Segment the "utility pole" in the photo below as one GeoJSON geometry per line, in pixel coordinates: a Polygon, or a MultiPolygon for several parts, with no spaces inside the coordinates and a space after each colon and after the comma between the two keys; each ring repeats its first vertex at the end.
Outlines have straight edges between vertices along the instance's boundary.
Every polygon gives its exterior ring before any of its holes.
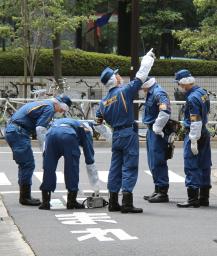
{"type": "MultiPolygon", "coordinates": [[[[28,12],[28,5],[27,1],[29,0],[22,0],[21,3],[21,10],[23,21],[23,32],[24,54],[24,84],[28,83],[27,82],[27,58],[28,54],[27,50],[28,44],[28,16],[27,18],[28,12]]],[[[27,95],[27,86],[24,85],[24,96],[26,99],[27,95]]]]}
{"type": "MultiPolygon", "coordinates": [[[[139,47],[139,0],[132,0],[132,7],[131,26],[131,65],[130,80],[133,80],[139,67],[139,53],[138,55],[139,47]]],[[[135,120],[138,120],[138,104],[134,104],[134,114],[135,120]]],[[[137,97],[138,99],[138,94],[137,97]]]]}

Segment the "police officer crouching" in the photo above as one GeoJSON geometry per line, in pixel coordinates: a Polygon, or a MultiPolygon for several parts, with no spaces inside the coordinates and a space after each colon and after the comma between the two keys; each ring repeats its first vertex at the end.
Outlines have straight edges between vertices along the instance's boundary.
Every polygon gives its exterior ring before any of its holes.
{"type": "Polygon", "coordinates": [[[18,181],[20,188],[20,192],[19,203],[23,205],[27,205],[36,206],[41,204],[40,200],[32,198],[31,195],[32,175],[35,168],[35,163],[33,154],[31,146],[31,141],[30,134],[36,130],[37,137],[39,144],[40,148],[42,149],[46,132],[48,127],[49,123],[56,113],[62,113],[68,111],[68,110],[72,103],[69,97],[62,95],[52,99],[40,101],[31,102],[26,104],[16,111],[11,118],[6,128],[5,133],[5,138],[7,142],[11,148],[13,153],[13,158],[18,166],[18,181]]]}
{"type": "Polygon", "coordinates": [[[186,177],[185,182],[187,189],[188,198],[187,202],[177,204],[178,207],[190,207],[209,206],[209,191],[211,187],[211,182],[210,178],[211,170],[211,158],[210,135],[206,127],[208,120],[208,114],[210,110],[210,103],[208,95],[206,91],[198,86],[194,85],[195,79],[188,70],[184,69],[178,71],[175,75],[175,80],[179,87],[179,89],[185,93],[186,101],[184,115],[184,126],[186,130],[186,134],[184,140],[184,169],[186,177]]]}
{"type": "Polygon", "coordinates": [[[168,139],[167,134],[164,133],[163,130],[168,121],[170,117],[171,111],[170,101],[168,96],[164,89],[156,82],[155,78],[148,78],[143,85],[145,93],[147,93],[145,104],[143,122],[145,124],[148,126],[147,135],[147,152],[148,162],[149,168],[152,174],[154,185],[155,183],[155,189],[153,193],[149,196],[144,196],[144,199],[149,201],[151,203],[155,203],[168,202],[169,200],[168,196],[169,180],[168,173],[167,156],[168,139]]]}
{"type": "Polygon", "coordinates": [[[101,124],[104,120],[113,128],[112,145],[112,156],[108,179],[109,201],[108,211],[120,211],[123,213],[140,213],[144,211],[140,208],[135,208],[133,205],[133,196],[132,192],[137,180],[138,174],[139,146],[138,133],[134,126],[134,112],[133,101],[138,92],[141,88],[154,62],[154,55],[151,49],[143,58],[141,64],[140,68],[136,75],[136,78],[128,84],[124,85],[118,71],[107,68],[101,73],[101,81],[109,90],[106,96],[101,101],[96,115],[97,119],[97,123],[101,124]],[[122,202],[122,206],[119,205],[118,200],[118,194],[121,188],[123,196],[122,202]]]}
{"type": "Polygon", "coordinates": [[[79,167],[80,151],[79,146],[82,146],[85,159],[88,177],[92,185],[96,187],[98,186],[98,173],[95,166],[94,159],[94,154],[92,134],[92,128],[85,122],[68,118],[62,118],[56,120],[48,131],[46,136],[45,145],[45,150],[43,156],[43,167],[44,171],[42,183],[40,187],[42,191],[42,203],[39,207],[39,209],[46,210],[50,210],[51,191],[54,192],[56,187],[56,170],[58,161],[62,155],[64,158],[64,172],[66,189],[68,190],[67,203],[67,209],[80,209],[84,208],[84,205],[77,202],[77,197],[79,178],[79,167]]]}

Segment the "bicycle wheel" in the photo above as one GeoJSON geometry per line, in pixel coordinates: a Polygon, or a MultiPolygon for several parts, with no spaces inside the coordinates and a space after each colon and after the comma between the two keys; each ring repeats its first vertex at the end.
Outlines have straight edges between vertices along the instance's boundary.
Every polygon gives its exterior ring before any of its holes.
{"type": "Polygon", "coordinates": [[[70,109],[66,114],[67,117],[71,117],[72,118],[84,120],[85,119],[85,115],[82,110],[80,106],[76,104],[73,104],[70,108],[70,109]]]}

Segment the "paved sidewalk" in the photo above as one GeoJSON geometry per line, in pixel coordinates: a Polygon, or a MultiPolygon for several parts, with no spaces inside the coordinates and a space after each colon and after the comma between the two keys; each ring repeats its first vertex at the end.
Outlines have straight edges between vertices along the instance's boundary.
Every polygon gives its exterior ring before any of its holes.
{"type": "Polygon", "coordinates": [[[0,194],[0,255],[3,256],[35,256],[35,255],[28,244],[25,241],[17,227],[14,223],[12,218],[9,216],[2,200],[2,196],[0,194]]]}

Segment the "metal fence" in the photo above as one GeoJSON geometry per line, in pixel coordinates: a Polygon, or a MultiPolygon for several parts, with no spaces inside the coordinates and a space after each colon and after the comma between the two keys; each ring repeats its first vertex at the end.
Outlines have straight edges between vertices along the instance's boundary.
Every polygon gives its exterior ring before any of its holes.
{"type": "MultiPolygon", "coordinates": [[[[99,83],[99,77],[67,77],[67,83],[70,89],[67,93],[72,99],[80,100],[81,99],[87,100],[88,99],[99,100],[107,93],[106,89],[103,85],[99,83]],[[84,84],[86,83],[78,83],[82,79],[87,82],[87,84],[93,88],[91,89],[84,84]]],[[[177,86],[174,82],[174,77],[156,77],[158,83],[162,85],[165,89],[169,95],[171,101],[174,101],[174,90],[177,86]]],[[[217,93],[217,77],[196,77],[196,83],[200,86],[210,91],[217,93]]],[[[0,90],[8,86],[10,81],[17,82],[22,82],[24,77],[8,77],[0,77],[0,90]]],[[[217,121],[217,108],[216,99],[210,99],[215,101],[211,104],[211,108],[210,121],[217,121]]],[[[181,103],[177,104],[177,102],[173,102],[172,109],[172,118],[177,119],[181,108],[181,103]]],[[[47,90],[49,87],[51,82],[47,81],[47,77],[35,77],[34,82],[47,83],[47,90]]],[[[19,93],[18,97],[23,98],[24,92],[24,86],[19,86],[19,93]]],[[[30,96],[30,87],[27,87],[28,95],[28,99],[30,96]]],[[[124,77],[124,81],[127,82],[129,81],[129,77],[124,77]]],[[[144,95],[140,94],[140,98],[144,97],[144,95]]],[[[140,112],[140,120],[142,114],[140,112]]],[[[140,101],[144,103],[144,100],[140,101]]]]}

